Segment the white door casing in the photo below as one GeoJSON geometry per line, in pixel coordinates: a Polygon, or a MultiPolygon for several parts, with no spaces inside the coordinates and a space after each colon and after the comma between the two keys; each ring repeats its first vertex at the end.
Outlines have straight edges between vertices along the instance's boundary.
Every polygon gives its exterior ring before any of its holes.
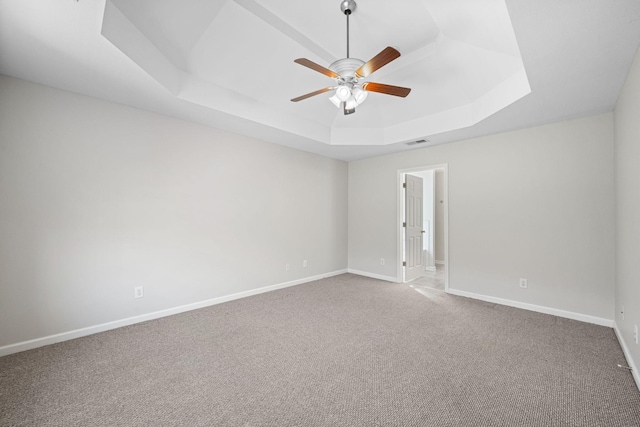
{"type": "Polygon", "coordinates": [[[422,252],[423,248],[423,182],[422,178],[407,174],[405,176],[405,238],[405,281],[411,281],[423,275],[424,273],[422,252]]]}

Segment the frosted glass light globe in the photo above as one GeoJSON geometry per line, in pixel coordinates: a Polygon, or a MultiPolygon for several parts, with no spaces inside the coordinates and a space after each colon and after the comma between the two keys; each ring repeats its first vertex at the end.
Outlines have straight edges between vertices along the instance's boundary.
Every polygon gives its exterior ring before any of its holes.
{"type": "Polygon", "coordinates": [[[344,102],[348,100],[351,96],[351,91],[349,87],[345,85],[344,85],[337,87],[335,94],[340,101],[344,102]]]}

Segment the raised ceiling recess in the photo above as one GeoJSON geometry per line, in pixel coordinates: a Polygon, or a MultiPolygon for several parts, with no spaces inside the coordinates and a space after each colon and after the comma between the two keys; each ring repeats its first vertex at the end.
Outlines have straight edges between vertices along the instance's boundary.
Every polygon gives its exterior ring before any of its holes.
{"type": "Polygon", "coordinates": [[[177,98],[310,139],[332,145],[383,145],[404,142],[473,125],[528,94],[530,89],[518,46],[504,0],[464,0],[460,2],[409,0],[400,3],[386,0],[370,0],[358,5],[358,12],[350,17],[350,53],[353,58],[374,58],[388,46],[403,54],[375,72],[375,79],[389,85],[411,88],[411,96],[404,98],[370,90],[365,104],[354,114],[346,115],[323,96],[313,96],[301,103],[289,102],[296,96],[309,93],[309,89],[331,87],[333,79],[322,73],[307,73],[293,60],[306,57],[315,64],[332,64],[345,57],[345,21],[335,1],[298,1],[294,6],[279,0],[135,0],[106,0],[102,34],[177,98]]]}

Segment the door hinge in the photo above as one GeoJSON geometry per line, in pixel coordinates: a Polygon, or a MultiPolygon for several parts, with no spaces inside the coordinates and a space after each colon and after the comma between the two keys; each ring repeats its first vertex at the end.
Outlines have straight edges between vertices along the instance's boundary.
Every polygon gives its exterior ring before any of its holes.
{"type": "Polygon", "coordinates": [[[406,222],[403,222],[403,227],[407,228],[406,227],[406,222]]]}
{"type": "Polygon", "coordinates": [[[406,188],[406,183],[403,183],[403,188],[406,188]]]}
{"type": "Polygon", "coordinates": [[[403,261],[402,265],[404,266],[402,267],[406,267],[406,261],[403,261]]]}

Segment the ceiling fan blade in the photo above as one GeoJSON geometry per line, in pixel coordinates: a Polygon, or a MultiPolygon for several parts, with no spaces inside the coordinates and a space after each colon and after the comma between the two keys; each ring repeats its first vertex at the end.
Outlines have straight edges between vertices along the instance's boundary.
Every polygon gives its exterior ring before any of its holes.
{"type": "Polygon", "coordinates": [[[321,73],[329,77],[336,78],[340,78],[339,74],[338,74],[333,71],[305,58],[297,58],[294,62],[304,66],[321,73]]]}
{"type": "Polygon", "coordinates": [[[296,102],[315,96],[329,91],[333,89],[334,88],[329,87],[328,88],[324,88],[304,95],[291,99],[292,102],[296,102]]]}
{"type": "Polygon", "coordinates": [[[409,88],[377,83],[371,82],[365,82],[362,86],[365,90],[370,92],[374,92],[396,96],[405,98],[410,92],[412,90],[409,88]]]}
{"type": "Polygon", "coordinates": [[[395,49],[391,47],[387,47],[379,53],[373,58],[366,63],[361,66],[354,74],[359,78],[366,77],[387,64],[401,56],[400,52],[395,49]]]}

